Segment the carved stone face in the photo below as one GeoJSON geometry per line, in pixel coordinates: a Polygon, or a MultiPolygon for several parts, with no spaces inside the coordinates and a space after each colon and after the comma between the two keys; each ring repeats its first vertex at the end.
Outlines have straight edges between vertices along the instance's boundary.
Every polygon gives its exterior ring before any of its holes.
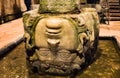
{"type": "Polygon", "coordinates": [[[40,70],[42,71],[50,73],[62,73],[60,74],[70,73],[73,69],[78,68],[79,70],[79,63],[75,62],[76,59],[76,57],[79,62],[81,58],[78,59],[78,54],[77,50],[79,41],[78,40],[77,32],[74,25],[70,21],[63,18],[60,18],[55,17],[51,18],[47,18],[40,20],[36,26],[35,31],[35,45],[37,48],[35,53],[37,54],[38,58],[40,61],[40,67],[45,70],[40,70]],[[69,36],[68,34],[69,32],[69,36]]]}
{"type": "MultiPolygon", "coordinates": [[[[98,26],[99,22],[97,15],[97,14],[93,8],[85,8],[81,10],[81,13],[77,14],[38,14],[38,12],[36,10],[31,12],[25,13],[23,19],[25,31],[25,36],[24,34],[25,39],[26,51],[27,55],[27,59],[29,63],[32,68],[37,69],[37,73],[41,72],[46,73],[54,74],[59,75],[64,75],[71,74],[74,70],[78,69],[79,70],[81,65],[87,61],[86,59],[88,58],[87,56],[92,57],[93,54],[94,56],[94,52],[92,52],[92,50],[94,47],[96,48],[98,40],[99,30],[98,26]]],[[[50,0],[53,1],[55,0],[50,0]]],[[[66,0],[69,1],[71,0],[66,0]]],[[[40,0],[42,1],[44,0],[40,0]]],[[[61,1],[63,0],[59,0],[61,1]]]]}

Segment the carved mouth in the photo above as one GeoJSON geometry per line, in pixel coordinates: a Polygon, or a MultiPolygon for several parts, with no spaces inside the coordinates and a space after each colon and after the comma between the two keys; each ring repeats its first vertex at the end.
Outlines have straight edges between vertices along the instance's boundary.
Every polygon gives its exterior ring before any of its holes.
{"type": "Polygon", "coordinates": [[[59,39],[60,37],[60,33],[62,32],[61,27],[50,27],[46,26],[46,35],[48,38],[55,39],[59,39]]]}
{"type": "Polygon", "coordinates": [[[46,32],[49,34],[58,34],[62,31],[59,29],[48,29],[47,27],[46,32]]]}

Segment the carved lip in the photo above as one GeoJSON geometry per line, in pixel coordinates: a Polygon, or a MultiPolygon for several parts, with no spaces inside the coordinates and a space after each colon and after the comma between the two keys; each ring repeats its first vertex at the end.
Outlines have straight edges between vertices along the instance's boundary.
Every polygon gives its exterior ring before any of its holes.
{"type": "Polygon", "coordinates": [[[46,31],[46,33],[51,34],[59,34],[61,31],[61,29],[51,29],[47,28],[46,31]]]}
{"type": "Polygon", "coordinates": [[[62,27],[60,25],[54,26],[49,25],[48,27],[47,25],[45,26],[49,29],[60,29],[62,27]]]}
{"type": "Polygon", "coordinates": [[[46,33],[45,33],[48,38],[53,39],[59,39],[60,38],[60,34],[62,31],[61,27],[55,28],[57,27],[53,28],[55,27],[49,27],[51,28],[46,28],[46,33]]]}

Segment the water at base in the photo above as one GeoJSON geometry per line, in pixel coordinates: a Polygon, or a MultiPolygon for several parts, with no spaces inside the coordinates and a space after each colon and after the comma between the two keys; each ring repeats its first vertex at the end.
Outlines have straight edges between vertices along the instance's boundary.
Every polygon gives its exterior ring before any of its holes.
{"type": "MultiPolygon", "coordinates": [[[[120,52],[116,47],[116,45],[112,42],[114,41],[108,40],[101,40],[100,39],[97,53],[97,57],[95,61],[85,69],[76,76],[75,78],[120,78],[120,52]]],[[[28,76],[28,71],[26,66],[26,62],[25,53],[24,43],[21,43],[21,44],[17,46],[14,50],[12,50],[5,56],[1,59],[0,60],[0,78],[61,78],[61,77],[55,76],[50,76],[52,77],[48,76],[39,77],[36,75],[29,75],[29,77],[28,76]]],[[[69,78],[67,77],[62,77],[63,78],[69,78]]]]}

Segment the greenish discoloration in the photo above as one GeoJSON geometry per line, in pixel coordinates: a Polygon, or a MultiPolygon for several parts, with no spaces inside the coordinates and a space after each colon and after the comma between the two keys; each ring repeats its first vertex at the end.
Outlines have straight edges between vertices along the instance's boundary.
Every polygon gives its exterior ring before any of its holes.
{"type": "MultiPolygon", "coordinates": [[[[74,77],[72,78],[119,78],[120,74],[120,54],[119,56],[120,51],[117,47],[118,47],[118,45],[113,43],[116,43],[111,39],[108,38],[108,40],[99,40],[99,43],[98,47],[96,60],[90,65],[81,73],[79,73],[74,77]]],[[[25,46],[24,43],[22,43],[18,45],[15,49],[10,51],[5,57],[4,55],[4,58],[0,60],[0,66],[1,64],[0,73],[0,77],[2,78],[6,77],[4,78],[71,78],[67,76],[45,75],[41,75],[33,73],[29,73],[28,68],[30,67],[26,66],[25,46]]],[[[35,57],[34,59],[36,59],[35,57]]]]}
{"type": "Polygon", "coordinates": [[[39,13],[49,13],[47,12],[52,13],[67,13],[72,12],[77,9],[78,11],[79,7],[79,0],[40,0],[40,4],[39,13]]]}
{"type": "Polygon", "coordinates": [[[89,64],[90,63],[90,59],[93,59],[94,57],[94,50],[98,49],[97,48],[98,39],[99,31],[99,26],[98,28],[99,23],[98,16],[95,9],[91,8],[82,8],[80,13],[80,8],[78,4],[80,3],[80,0],[40,0],[40,5],[39,9],[27,12],[23,14],[23,19],[25,32],[24,36],[25,40],[26,50],[28,61],[31,66],[30,69],[31,67],[35,68],[36,72],[38,73],[42,72],[43,73],[55,74],[60,75],[68,75],[75,72],[73,71],[75,70],[80,70],[83,63],[89,64]]]}

